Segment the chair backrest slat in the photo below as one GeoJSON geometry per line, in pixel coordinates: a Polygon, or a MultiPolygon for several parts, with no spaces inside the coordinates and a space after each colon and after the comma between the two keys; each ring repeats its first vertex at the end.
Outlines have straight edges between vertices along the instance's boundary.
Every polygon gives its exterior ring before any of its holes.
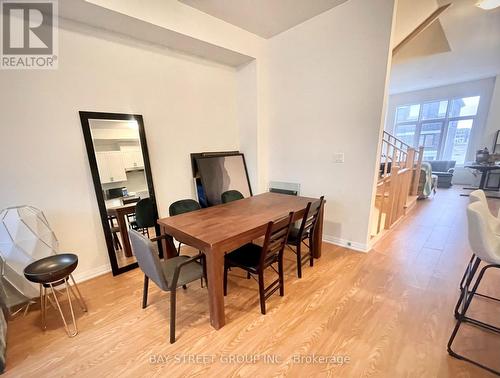
{"type": "Polygon", "coordinates": [[[306,207],[305,213],[300,226],[298,236],[298,240],[302,240],[304,236],[308,231],[311,235],[316,224],[319,216],[320,211],[324,201],[324,196],[321,196],[318,202],[309,202],[306,207]]]}
{"type": "Polygon", "coordinates": [[[269,222],[266,233],[262,249],[260,264],[261,269],[262,269],[269,265],[282,255],[292,223],[293,215],[292,211],[289,215],[273,222],[269,222]]]}

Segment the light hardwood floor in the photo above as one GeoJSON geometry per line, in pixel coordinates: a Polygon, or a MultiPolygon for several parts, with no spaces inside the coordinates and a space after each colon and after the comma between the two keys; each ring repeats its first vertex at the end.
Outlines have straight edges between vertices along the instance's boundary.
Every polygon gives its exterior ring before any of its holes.
{"type": "MultiPolygon", "coordinates": [[[[319,376],[440,377],[481,377],[490,375],[480,369],[447,356],[446,343],[454,324],[453,307],[458,295],[458,284],[470,254],[467,241],[465,209],[468,199],[458,196],[458,190],[439,190],[436,197],[418,203],[416,210],[367,255],[328,244],[324,244],[323,255],[313,268],[305,267],[301,281],[296,278],[292,253],[286,253],[285,297],[274,296],[267,302],[268,314],[262,317],[259,309],[257,284],[237,271],[230,272],[229,291],[226,301],[227,326],[216,332],[209,324],[206,291],[196,282],[178,293],[177,343],[168,344],[168,296],[151,285],[148,309],[141,310],[142,276],[139,269],[114,278],[109,274],[84,283],[80,287],[90,309],[86,315],[77,310],[80,334],[72,339],[67,338],[54,311],[50,311],[46,333],[39,329],[40,316],[37,311],[30,312],[26,318],[18,318],[9,324],[7,356],[7,376],[94,376],[209,376],[296,377],[319,376]],[[348,356],[347,364],[300,364],[293,358],[314,355],[348,356]],[[233,363],[229,359],[246,355],[261,358],[258,362],[233,363]],[[188,358],[206,358],[210,363],[183,363],[179,358],[188,358]],[[178,360],[163,363],[167,356],[178,360]],[[262,361],[265,354],[275,361],[262,361]]],[[[500,337],[466,326],[457,340],[458,350],[480,357],[482,361],[500,369],[500,337]]],[[[500,322],[500,305],[478,299],[471,308],[471,313],[491,322],[500,322]]],[[[482,291],[500,297],[499,274],[495,273],[486,278],[482,291]]]]}

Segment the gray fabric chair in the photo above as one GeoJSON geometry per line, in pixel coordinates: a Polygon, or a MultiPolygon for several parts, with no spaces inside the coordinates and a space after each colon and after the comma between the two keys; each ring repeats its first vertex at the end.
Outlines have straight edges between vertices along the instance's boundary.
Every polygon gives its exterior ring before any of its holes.
{"type": "Polygon", "coordinates": [[[182,286],[185,290],[187,284],[196,280],[206,277],[205,271],[204,256],[202,254],[192,257],[179,255],[170,259],[160,260],[157,247],[153,241],[157,241],[166,236],[162,236],[150,240],[140,233],[134,230],[129,231],[132,250],[137,260],[139,266],[145,275],[144,280],[143,299],[142,308],[146,308],[147,304],[147,299],[149,279],[151,279],[161,290],[170,292],[170,344],[175,342],[176,290],[182,286]]]}
{"type": "Polygon", "coordinates": [[[456,161],[451,161],[436,160],[428,162],[431,164],[432,170],[432,174],[437,176],[438,180],[437,187],[440,188],[448,188],[452,186],[452,183],[451,183],[455,169],[456,161]]]}

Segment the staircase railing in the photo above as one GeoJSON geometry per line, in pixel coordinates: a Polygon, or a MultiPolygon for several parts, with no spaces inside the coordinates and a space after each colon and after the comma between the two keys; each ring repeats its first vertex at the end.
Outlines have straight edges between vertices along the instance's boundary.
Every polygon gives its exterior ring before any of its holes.
{"type": "Polygon", "coordinates": [[[400,139],[385,131],[384,130],[381,145],[380,172],[377,187],[375,205],[378,211],[376,230],[375,234],[379,234],[382,229],[390,229],[405,213],[408,206],[410,197],[416,199],[420,177],[421,167],[423,156],[423,146],[416,149],[412,147],[400,139]]]}

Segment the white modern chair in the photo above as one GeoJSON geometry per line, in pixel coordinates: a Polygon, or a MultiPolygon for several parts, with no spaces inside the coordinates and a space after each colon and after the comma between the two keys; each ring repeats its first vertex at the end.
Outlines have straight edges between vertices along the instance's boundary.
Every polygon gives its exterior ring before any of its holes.
{"type": "MultiPolygon", "coordinates": [[[[491,228],[495,234],[500,235],[500,217],[493,215],[489,209],[487,198],[483,190],[479,189],[470,193],[469,198],[469,203],[473,203],[478,202],[482,204],[485,210],[486,217],[491,228]]],[[[460,282],[460,290],[462,290],[465,279],[467,272],[465,272],[460,282]]],[[[473,252],[469,264],[472,264],[476,258],[476,256],[473,252]]],[[[500,216],[500,210],[499,213],[500,216]]]]}
{"type": "Polygon", "coordinates": [[[469,198],[469,203],[480,202],[487,210],[487,218],[490,223],[490,226],[496,234],[500,235],[500,209],[498,215],[493,215],[489,209],[489,208],[486,196],[483,190],[478,189],[470,193],[469,198]]]}
{"type": "MultiPolygon", "coordinates": [[[[482,279],[486,271],[491,268],[500,268],[500,235],[495,234],[491,226],[490,219],[491,214],[487,208],[479,200],[468,205],[467,209],[468,229],[468,237],[470,246],[475,254],[475,260],[470,262],[467,268],[465,276],[465,282],[461,291],[461,294],[455,308],[455,315],[457,322],[448,343],[448,353],[454,357],[471,363],[500,376],[500,371],[497,371],[478,362],[470,359],[453,351],[452,345],[462,323],[466,322],[495,333],[500,333],[500,328],[469,317],[466,314],[469,307],[474,296],[478,295],[477,290],[482,279]],[[481,262],[485,263],[480,272],[474,284],[472,282],[481,262]],[[468,289],[472,284],[472,290],[468,289]]],[[[487,297],[493,300],[500,301],[498,298],[487,297]]]]}

